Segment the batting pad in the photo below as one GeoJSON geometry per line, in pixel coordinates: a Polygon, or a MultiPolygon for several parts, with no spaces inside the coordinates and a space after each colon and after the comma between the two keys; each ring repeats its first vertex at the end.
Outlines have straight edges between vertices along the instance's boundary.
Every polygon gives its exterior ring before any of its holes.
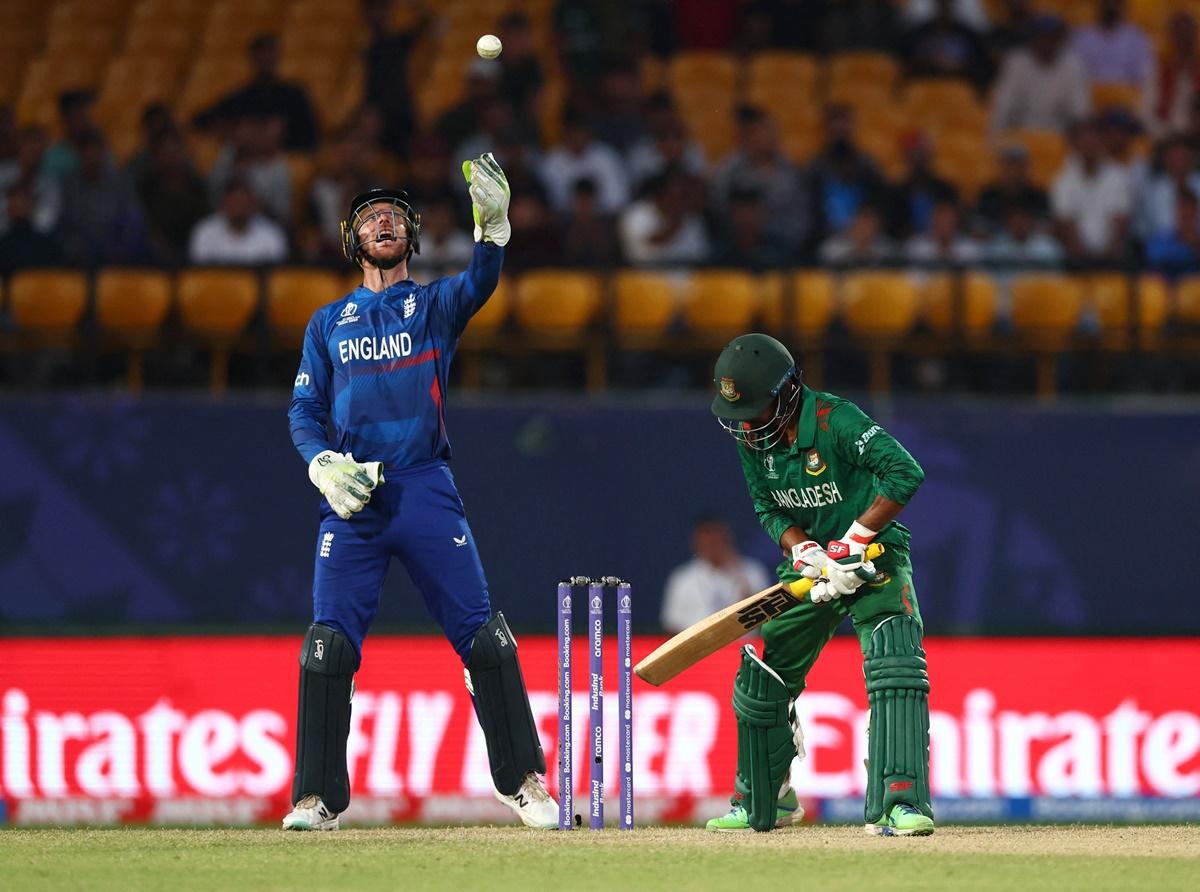
{"type": "Polygon", "coordinates": [[[868,751],[868,778],[865,814],[867,823],[876,823],[898,803],[908,803],[932,818],[929,788],[929,723],[928,696],[930,687],[920,624],[912,616],[898,615],[884,620],[872,633],[864,665],[864,672],[870,712],[868,751]]]}
{"type": "Polygon", "coordinates": [[[750,826],[757,831],[767,831],[773,828],[777,818],[776,799],[796,754],[796,746],[789,714],[790,697],[786,686],[775,672],[763,663],[751,645],[742,648],[742,662],[735,680],[733,706],[737,720],[738,740],[738,787],[746,787],[743,802],[750,826]]]}

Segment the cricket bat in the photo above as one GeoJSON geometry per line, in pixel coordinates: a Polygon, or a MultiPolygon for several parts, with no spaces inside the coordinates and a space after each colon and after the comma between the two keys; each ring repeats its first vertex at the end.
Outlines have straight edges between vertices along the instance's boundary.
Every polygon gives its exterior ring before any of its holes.
{"type": "MultiPolygon", "coordinates": [[[[802,578],[789,583],[778,583],[717,612],[703,619],[669,639],[635,666],[635,672],[641,679],[655,686],[662,685],[696,663],[762,625],[769,620],[802,603],[816,580],[802,578]]],[[[872,561],[884,552],[883,544],[873,543],[867,547],[864,557],[872,561]]]]}

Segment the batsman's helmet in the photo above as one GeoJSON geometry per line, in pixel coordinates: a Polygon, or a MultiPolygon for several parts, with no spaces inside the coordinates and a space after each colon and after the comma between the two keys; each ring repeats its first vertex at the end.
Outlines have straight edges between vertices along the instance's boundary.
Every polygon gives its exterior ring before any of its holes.
{"type": "Polygon", "coordinates": [[[361,266],[360,253],[363,247],[357,234],[365,218],[364,211],[377,204],[391,204],[393,214],[399,213],[405,225],[405,231],[409,241],[408,250],[403,259],[408,260],[413,253],[420,253],[420,214],[409,202],[407,192],[403,190],[374,187],[353,197],[348,215],[341,225],[342,246],[345,257],[361,266]]]}
{"type": "Polygon", "coordinates": [[[799,403],[802,390],[801,375],[791,354],[784,345],[774,338],[762,333],[751,333],[737,337],[725,347],[715,363],[714,379],[717,391],[710,408],[726,430],[738,440],[751,448],[762,450],[773,448],[780,440],[799,403]],[[775,413],[763,423],[750,425],[774,405],[775,413]]]}

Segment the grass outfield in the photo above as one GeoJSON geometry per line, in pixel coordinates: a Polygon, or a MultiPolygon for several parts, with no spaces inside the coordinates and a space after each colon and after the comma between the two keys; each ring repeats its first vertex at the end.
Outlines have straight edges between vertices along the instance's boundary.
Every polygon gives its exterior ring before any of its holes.
{"type": "Polygon", "coordinates": [[[943,827],[931,838],[870,838],[857,827],[801,827],[764,834],[713,834],[697,829],[651,828],[631,832],[536,832],[514,828],[394,829],[347,830],[334,833],[286,833],[276,830],[179,829],[11,829],[0,832],[0,872],[3,888],[15,890],[130,890],[407,889],[503,890],[568,889],[622,890],[853,889],[956,890],[1034,888],[1039,892],[1061,889],[1197,889],[1200,876],[1200,826],[1078,827],[943,827]]]}

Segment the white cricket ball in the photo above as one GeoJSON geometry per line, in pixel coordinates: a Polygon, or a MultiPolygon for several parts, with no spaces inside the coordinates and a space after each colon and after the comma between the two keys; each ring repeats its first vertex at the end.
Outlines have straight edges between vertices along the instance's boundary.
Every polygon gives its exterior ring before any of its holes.
{"type": "Polygon", "coordinates": [[[502,53],[502,44],[500,40],[497,36],[490,34],[485,34],[479,38],[476,45],[476,49],[479,56],[486,59],[495,59],[502,53]]]}

